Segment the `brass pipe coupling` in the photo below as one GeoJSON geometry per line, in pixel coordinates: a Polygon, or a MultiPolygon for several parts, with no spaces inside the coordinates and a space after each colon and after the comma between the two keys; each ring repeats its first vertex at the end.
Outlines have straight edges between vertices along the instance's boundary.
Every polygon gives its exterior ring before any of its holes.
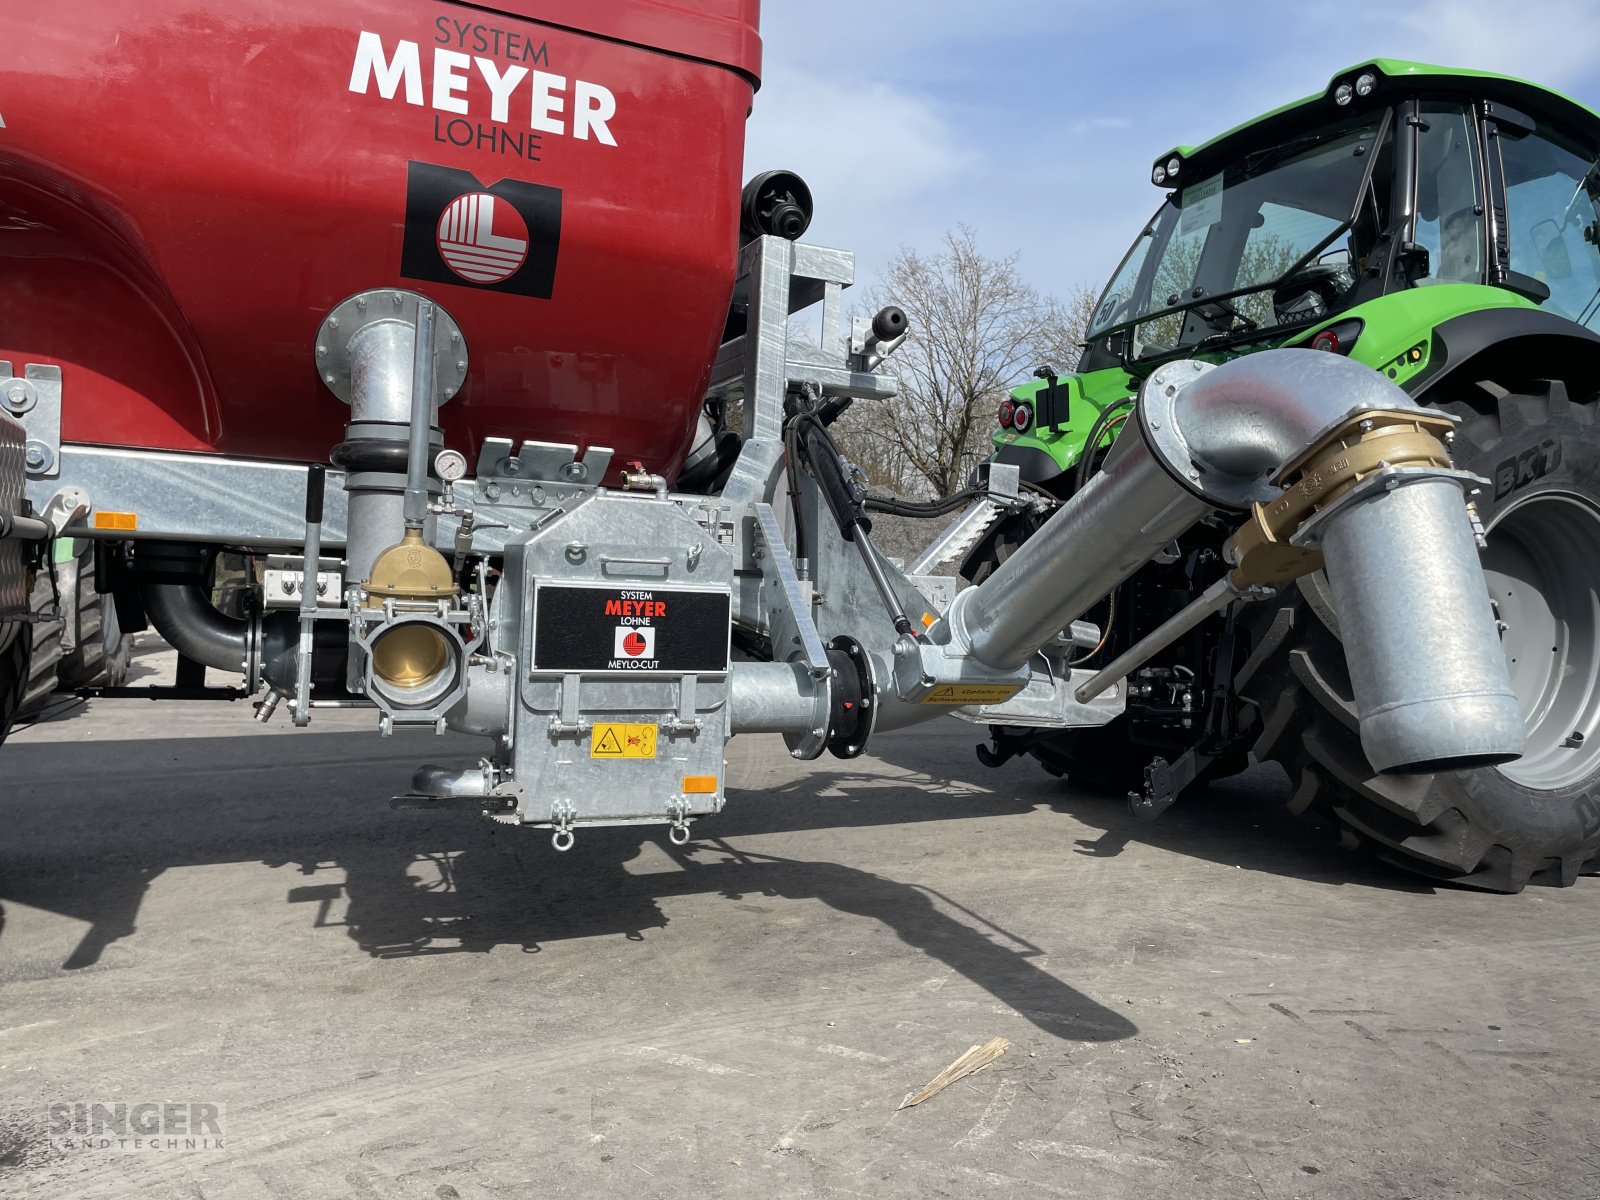
{"type": "Polygon", "coordinates": [[[394,718],[420,723],[433,722],[460,700],[466,681],[469,655],[481,641],[482,615],[462,606],[460,592],[447,559],[424,541],[420,528],[407,528],[401,541],[382,551],[374,561],[369,578],[356,590],[352,616],[357,641],[366,651],[365,683],[369,695],[394,718]]]}
{"type": "Polygon", "coordinates": [[[1462,476],[1464,481],[1481,482],[1477,477],[1453,470],[1448,444],[1456,418],[1432,412],[1393,409],[1355,413],[1326,431],[1270,480],[1283,494],[1251,505],[1248,519],[1229,540],[1224,552],[1233,568],[1228,580],[1238,592],[1262,585],[1278,590],[1295,580],[1323,568],[1321,541],[1314,536],[1317,517],[1377,485],[1392,488],[1410,477],[1462,476]]]}

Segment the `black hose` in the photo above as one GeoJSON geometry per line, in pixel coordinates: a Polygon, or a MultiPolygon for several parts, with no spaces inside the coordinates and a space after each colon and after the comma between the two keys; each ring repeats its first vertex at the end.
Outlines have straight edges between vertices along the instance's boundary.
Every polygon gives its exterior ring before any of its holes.
{"type": "Polygon", "coordinates": [[[1078,491],[1084,486],[1090,475],[1090,465],[1099,442],[1120,410],[1133,404],[1134,398],[1130,397],[1107,406],[1101,411],[1084,444],[1083,452],[1076,466],[1073,491],[1078,491]]]}
{"type": "Polygon", "coordinates": [[[945,515],[962,507],[973,499],[986,494],[983,489],[970,488],[950,496],[931,501],[912,501],[890,496],[867,495],[864,502],[866,508],[872,511],[913,518],[932,518],[945,515]]]}
{"type": "Polygon", "coordinates": [[[151,626],[180,653],[193,660],[214,668],[243,672],[249,651],[250,621],[223,615],[211,602],[206,581],[208,566],[205,548],[185,543],[165,544],[146,542],[139,545],[135,562],[141,570],[141,598],[151,626]]]}

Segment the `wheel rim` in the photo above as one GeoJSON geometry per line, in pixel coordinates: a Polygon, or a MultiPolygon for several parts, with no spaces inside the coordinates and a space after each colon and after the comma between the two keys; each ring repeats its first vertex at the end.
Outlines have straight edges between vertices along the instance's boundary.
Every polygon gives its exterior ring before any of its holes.
{"type": "Polygon", "coordinates": [[[1518,785],[1537,790],[1561,790],[1589,776],[1600,763],[1600,599],[1600,510],[1583,498],[1564,492],[1545,492],[1514,503],[1496,518],[1488,533],[1482,567],[1503,630],[1502,637],[1512,681],[1529,728],[1524,757],[1496,769],[1518,785]]]}

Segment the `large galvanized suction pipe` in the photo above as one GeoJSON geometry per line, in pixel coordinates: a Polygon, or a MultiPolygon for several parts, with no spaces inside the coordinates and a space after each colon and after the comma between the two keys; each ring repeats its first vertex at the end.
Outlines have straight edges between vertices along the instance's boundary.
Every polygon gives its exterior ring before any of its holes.
{"type": "Polygon", "coordinates": [[[346,561],[347,581],[357,585],[368,578],[374,560],[385,549],[399,541],[405,528],[405,480],[412,408],[411,399],[416,349],[415,326],[401,320],[384,320],[367,325],[352,337],[351,412],[346,445],[359,440],[371,442],[393,441],[397,470],[384,470],[369,444],[364,470],[349,472],[346,561]]]}
{"type": "Polygon", "coordinates": [[[800,663],[741,663],[735,663],[730,675],[729,710],[732,733],[778,732],[800,734],[828,721],[824,688],[822,712],[818,710],[819,685],[800,663]]]}
{"type": "Polygon", "coordinates": [[[1123,436],[1100,472],[979,586],[959,594],[950,619],[962,627],[973,656],[992,667],[1008,670],[1017,668],[1215,507],[1177,484],[1137,437],[1123,436]]]}
{"type": "MultiPolygon", "coordinates": [[[[960,595],[948,618],[951,636],[965,641],[973,657],[999,669],[1015,669],[1209,510],[1241,510],[1282,493],[1271,479],[1325,433],[1367,412],[1419,408],[1405,393],[1371,369],[1334,354],[1300,350],[1264,351],[1215,368],[1194,361],[1167,364],[1152,375],[1141,392],[1137,434],[1121,437],[1104,470],[981,585],[960,595]]],[[[1458,480],[1444,474],[1423,478],[1331,508],[1319,533],[1351,670],[1364,748],[1378,770],[1399,772],[1471,767],[1515,758],[1523,748],[1523,723],[1501,651],[1458,480]]]]}
{"type": "Polygon", "coordinates": [[[332,450],[332,462],[345,470],[348,496],[346,578],[351,585],[365,582],[379,553],[400,541],[408,524],[428,526],[426,462],[444,442],[437,424],[438,408],[455,394],[466,377],[467,347],[457,324],[443,308],[416,293],[386,289],[357,294],[338,304],[324,320],[316,342],[317,365],[324,383],[351,408],[344,441],[332,450]]]}

